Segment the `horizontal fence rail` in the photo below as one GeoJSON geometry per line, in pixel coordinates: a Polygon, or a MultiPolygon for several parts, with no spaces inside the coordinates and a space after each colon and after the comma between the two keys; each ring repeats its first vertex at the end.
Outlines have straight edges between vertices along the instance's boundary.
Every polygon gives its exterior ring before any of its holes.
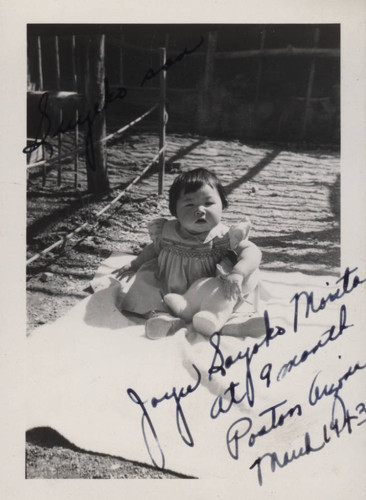
{"type": "MultiPolygon", "coordinates": [[[[127,187],[123,190],[109,203],[105,207],[95,214],[96,219],[106,212],[121,199],[121,197],[135,185],[157,162],[166,149],[166,145],[162,147],[152,160],[143,170],[140,174],[133,179],[127,187]]],[[[91,224],[88,222],[86,222],[81,225],[68,234],[64,236],[59,240],[54,243],[45,249],[38,253],[33,256],[26,261],[26,265],[28,265],[36,260],[41,257],[44,256],[52,250],[64,244],[73,237],[88,227],[91,229],[98,223],[91,224]]]]}
{"type": "Polygon", "coordinates": [[[215,59],[235,59],[240,58],[263,57],[297,56],[320,57],[333,57],[335,58],[340,57],[340,49],[307,48],[298,48],[290,46],[285,48],[271,49],[259,49],[238,51],[216,52],[214,56],[215,59]]]}
{"type": "MultiPolygon", "coordinates": [[[[36,162],[27,165],[27,169],[38,167],[44,165],[50,165],[57,162],[62,161],[67,158],[81,152],[85,151],[85,146],[79,146],[81,147],[72,150],[68,152],[63,155],[58,155],[54,157],[36,162]]],[[[154,111],[158,106],[158,104],[156,104],[147,111],[145,113],[121,128],[115,132],[99,140],[94,142],[94,144],[108,142],[106,141],[110,140],[131,128],[154,111]]]]}

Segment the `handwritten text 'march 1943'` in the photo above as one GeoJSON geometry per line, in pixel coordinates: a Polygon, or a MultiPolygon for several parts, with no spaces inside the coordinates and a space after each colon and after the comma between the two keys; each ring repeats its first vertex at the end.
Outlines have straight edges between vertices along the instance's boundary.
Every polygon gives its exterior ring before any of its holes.
{"type": "Polygon", "coordinates": [[[303,444],[290,450],[281,453],[274,451],[265,453],[254,460],[248,469],[257,471],[257,479],[260,486],[263,486],[263,475],[264,471],[262,468],[265,463],[269,466],[272,473],[275,473],[278,469],[282,469],[288,466],[293,462],[303,458],[303,457],[320,452],[335,438],[339,438],[344,435],[351,434],[358,427],[365,423],[366,408],[363,402],[357,404],[353,410],[347,407],[343,399],[338,395],[334,400],[329,422],[321,425],[317,432],[315,429],[311,434],[309,430],[302,435],[303,444]],[[315,432],[318,435],[314,437],[315,432]],[[363,418],[362,422],[359,418],[363,418]]]}

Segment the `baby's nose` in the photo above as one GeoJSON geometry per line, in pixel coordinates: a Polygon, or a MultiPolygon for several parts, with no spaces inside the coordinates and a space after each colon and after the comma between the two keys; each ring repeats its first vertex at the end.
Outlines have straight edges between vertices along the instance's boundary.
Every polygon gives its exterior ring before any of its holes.
{"type": "Polygon", "coordinates": [[[199,214],[203,214],[204,212],[204,207],[200,206],[199,205],[196,209],[196,213],[199,214]]]}

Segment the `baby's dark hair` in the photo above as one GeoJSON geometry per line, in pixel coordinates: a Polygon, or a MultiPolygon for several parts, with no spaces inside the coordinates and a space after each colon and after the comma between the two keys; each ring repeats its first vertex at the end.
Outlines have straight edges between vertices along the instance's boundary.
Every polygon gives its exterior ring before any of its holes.
{"type": "Polygon", "coordinates": [[[176,217],[176,207],[177,201],[182,192],[185,194],[195,192],[200,189],[203,185],[208,184],[213,188],[217,189],[222,202],[223,209],[227,208],[228,204],[227,196],[224,188],[215,174],[204,168],[198,168],[196,169],[182,173],[176,177],[169,191],[169,208],[172,215],[176,217]]]}

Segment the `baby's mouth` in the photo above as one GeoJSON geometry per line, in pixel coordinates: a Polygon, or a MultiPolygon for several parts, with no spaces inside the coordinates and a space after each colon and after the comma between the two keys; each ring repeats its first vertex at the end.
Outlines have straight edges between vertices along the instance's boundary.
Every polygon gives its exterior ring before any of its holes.
{"type": "Polygon", "coordinates": [[[206,223],[206,220],[203,218],[199,218],[201,219],[197,219],[196,222],[198,224],[206,223]]]}

